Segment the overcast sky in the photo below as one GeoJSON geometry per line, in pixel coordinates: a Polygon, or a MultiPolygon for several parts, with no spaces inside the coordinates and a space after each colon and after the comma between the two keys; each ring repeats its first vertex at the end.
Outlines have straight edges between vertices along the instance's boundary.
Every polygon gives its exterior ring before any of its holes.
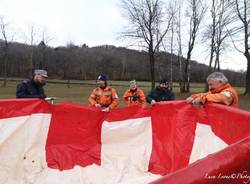
{"type": "MultiPolygon", "coordinates": [[[[77,45],[81,45],[85,42],[89,47],[105,44],[119,46],[126,46],[121,40],[117,39],[119,34],[127,23],[121,14],[121,9],[119,5],[119,0],[0,0],[0,16],[3,16],[5,21],[12,27],[12,33],[15,32],[14,39],[16,41],[25,42],[29,43],[28,39],[29,29],[30,25],[34,25],[37,34],[41,34],[43,30],[52,38],[48,44],[55,47],[58,46],[65,46],[67,43],[72,42],[77,45]],[[26,40],[24,35],[27,35],[26,40]]],[[[221,64],[223,68],[227,68],[237,70],[246,70],[246,60],[242,55],[233,51],[227,53],[221,64]]],[[[198,60],[199,62],[207,64],[208,60],[206,57],[208,55],[206,50],[197,45],[193,52],[193,59],[198,60]]],[[[39,35],[36,35],[36,41],[38,42],[39,35]]]]}

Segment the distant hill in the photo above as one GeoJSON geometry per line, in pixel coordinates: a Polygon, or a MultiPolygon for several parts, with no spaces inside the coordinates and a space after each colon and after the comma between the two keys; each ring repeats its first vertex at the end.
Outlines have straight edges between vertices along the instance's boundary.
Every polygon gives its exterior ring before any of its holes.
{"type": "MultiPolygon", "coordinates": [[[[7,72],[9,77],[29,77],[32,73],[31,68],[43,68],[48,70],[50,78],[63,79],[78,79],[82,80],[95,79],[98,74],[102,73],[107,75],[108,79],[119,80],[129,80],[134,79],[138,80],[149,81],[150,79],[149,63],[147,53],[142,51],[133,50],[121,47],[117,47],[110,45],[105,45],[93,47],[88,47],[85,43],[81,46],[69,45],[66,47],[58,47],[54,48],[46,46],[42,41],[38,46],[32,46],[20,43],[12,42],[9,46],[7,58],[7,72]]],[[[170,54],[165,52],[161,52],[157,55],[156,66],[156,80],[159,80],[163,78],[170,79],[170,54]]],[[[191,60],[191,82],[204,82],[206,77],[208,66],[191,60]]],[[[239,85],[244,85],[245,78],[245,74],[228,70],[222,70],[228,77],[231,83],[239,85]]],[[[173,55],[173,81],[179,81],[179,70],[180,66],[177,55],[173,55]]],[[[3,76],[4,68],[4,43],[0,39],[0,76],[3,76]]],[[[182,58],[183,69],[184,68],[185,58],[182,58]]]]}

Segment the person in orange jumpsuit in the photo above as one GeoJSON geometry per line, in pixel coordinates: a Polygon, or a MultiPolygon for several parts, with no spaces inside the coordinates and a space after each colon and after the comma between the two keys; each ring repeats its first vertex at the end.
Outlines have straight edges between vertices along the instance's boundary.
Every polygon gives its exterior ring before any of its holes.
{"type": "Polygon", "coordinates": [[[207,81],[209,90],[210,91],[206,93],[194,94],[192,95],[186,99],[186,102],[189,103],[196,105],[202,105],[206,103],[216,103],[223,104],[229,106],[237,107],[238,105],[238,96],[236,91],[228,82],[228,80],[223,73],[219,72],[213,72],[207,77],[207,81]]]}
{"type": "Polygon", "coordinates": [[[106,76],[102,75],[99,75],[97,79],[97,83],[98,87],[94,89],[90,96],[89,96],[88,100],[90,104],[90,105],[94,106],[98,108],[102,108],[102,111],[109,112],[111,108],[112,109],[113,109],[118,105],[119,101],[117,93],[115,89],[107,85],[107,80],[106,76]]]}
{"type": "Polygon", "coordinates": [[[127,106],[138,105],[144,107],[146,107],[146,100],[145,96],[143,92],[140,88],[137,87],[136,82],[137,81],[133,80],[131,81],[130,82],[130,88],[124,93],[123,98],[123,99],[127,106]]]}

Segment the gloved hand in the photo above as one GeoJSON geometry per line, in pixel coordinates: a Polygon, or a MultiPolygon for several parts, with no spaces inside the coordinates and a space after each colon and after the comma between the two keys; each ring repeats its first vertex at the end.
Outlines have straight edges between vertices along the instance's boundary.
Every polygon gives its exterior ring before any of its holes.
{"type": "Polygon", "coordinates": [[[105,107],[107,108],[103,108],[102,111],[105,112],[109,112],[110,108],[109,110],[109,107],[105,107]]]}
{"type": "Polygon", "coordinates": [[[195,98],[192,102],[193,105],[197,107],[202,108],[203,106],[201,99],[201,97],[196,97],[198,98],[195,98]]]}
{"type": "Polygon", "coordinates": [[[157,101],[153,100],[151,101],[151,105],[153,105],[157,103],[155,102],[157,101]]]}
{"type": "Polygon", "coordinates": [[[191,104],[193,102],[194,98],[192,97],[188,97],[187,99],[186,97],[186,102],[191,104]]]}
{"type": "Polygon", "coordinates": [[[100,108],[102,106],[99,104],[94,104],[95,107],[100,108]]]}

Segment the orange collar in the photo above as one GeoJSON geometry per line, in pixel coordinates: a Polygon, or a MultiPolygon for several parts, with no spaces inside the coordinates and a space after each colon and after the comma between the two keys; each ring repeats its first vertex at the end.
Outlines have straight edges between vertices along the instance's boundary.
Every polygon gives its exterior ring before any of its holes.
{"type": "Polygon", "coordinates": [[[105,91],[109,91],[111,89],[109,88],[111,87],[107,86],[103,89],[99,87],[97,88],[100,90],[105,91]]]}
{"type": "Polygon", "coordinates": [[[212,90],[209,91],[214,94],[214,93],[218,93],[224,90],[225,89],[231,88],[231,85],[228,83],[223,86],[219,88],[212,90]]]}

